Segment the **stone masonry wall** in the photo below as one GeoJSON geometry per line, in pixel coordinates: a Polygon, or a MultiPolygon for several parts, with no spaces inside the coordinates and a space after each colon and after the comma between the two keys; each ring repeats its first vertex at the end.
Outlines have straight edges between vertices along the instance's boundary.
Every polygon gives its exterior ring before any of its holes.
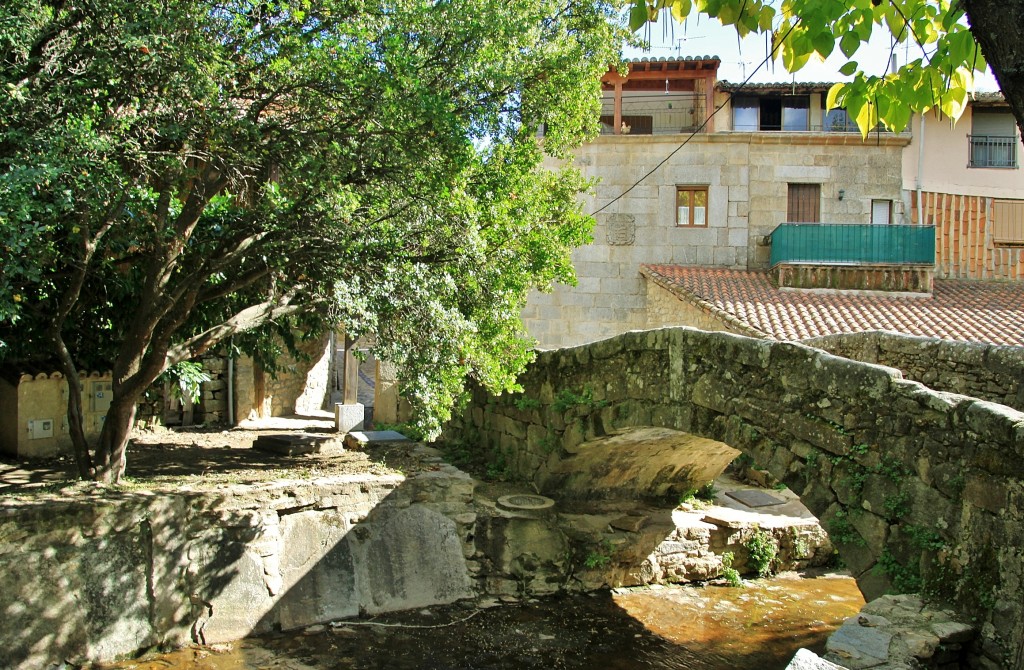
{"type": "Polygon", "coordinates": [[[204,493],[118,493],[97,489],[28,498],[6,497],[0,505],[0,608],[6,619],[0,633],[0,667],[11,670],[33,670],[53,664],[108,660],[159,644],[170,646],[235,640],[250,634],[301,627],[359,614],[414,608],[470,597],[474,587],[469,570],[476,548],[473,541],[472,479],[451,466],[440,464],[418,477],[386,476],[340,477],[310,481],[279,481],[269,486],[235,486],[204,493]]]}
{"type": "Polygon", "coordinates": [[[589,441],[641,427],[664,427],[719,441],[748,455],[788,486],[821,521],[869,600],[891,590],[916,591],[953,603],[962,612],[981,621],[987,646],[979,667],[1022,667],[1024,636],[1024,414],[1002,405],[934,390],[904,378],[896,369],[848,360],[802,345],[679,328],[630,333],[584,346],[542,353],[521,379],[523,394],[490,398],[478,391],[462,416],[451,425],[446,436],[500,452],[513,473],[534,483],[542,493],[552,471],[589,441]]]}
{"type": "Polygon", "coordinates": [[[576,345],[646,326],[646,290],[638,266],[657,263],[743,269],[767,269],[770,249],[762,240],[786,219],[788,183],[821,184],[821,221],[840,223],[869,223],[872,199],[893,200],[895,222],[901,219],[901,158],[908,136],[883,135],[863,143],[857,135],[829,133],[766,133],[720,132],[695,135],[681,151],[676,136],[601,136],[576,151],[575,165],[587,176],[600,179],[594,198],[585,204],[585,211],[594,211],[633,187],[626,195],[597,215],[593,242],[574,251],[573,259],[579,281],[576,287],[558,286],[550,293],[532,293],[522,316],[529,332],[545,348],[576,345]],[[676,226],[676,185],[706,185],[708,189],[707,227],[676,226]],[[671,153],[667,162],[635,185],[671,153]],[[838,199],[839,188],[845,191],[843,200],[838,199]]]}
{"type": "Polygon", "coordinates": [[[727,323],[711,310],[705,310],[689,301],[682,299],[649,278],[645,281],[647,302],[647,320],[645,325],[647,329],[660,328],[668,326],[686,326],[709,331],[722,331],[743,334],[736,326],[727,323]]]}
{"type": "Polygon", "coordinates": [[[976,343],[965,343],[879,331],[825,337],[804,341],[810,345],[850,359],[889,366],[901,370],[906,378],[918,381],[936,390],[966,395],[1003,404],[1024,412],[1024,358],[1021,347],[1001,346],[976,343]]]}

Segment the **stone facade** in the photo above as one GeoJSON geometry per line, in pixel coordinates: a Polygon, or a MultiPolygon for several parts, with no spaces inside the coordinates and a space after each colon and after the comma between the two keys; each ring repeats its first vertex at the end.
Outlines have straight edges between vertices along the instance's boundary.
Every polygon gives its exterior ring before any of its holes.
{"type": "MultiPolygon", "coordinates": [[[[490,399],[480,391],[447,435],[500,452],[513,473],[534,483],[541,492],[560,483],[558,464],[599,439],[649,427],[661,427],[721,442],[746,454],[792,489],[823,523],[867,598],[874,598],[890,590],[924,590],[931,597],[952,602],[961,612],[980,620],[990,662],[1002,662],[1024,649],[1024,512],[1024,414],[1002,405],[930,389],[891,368],[852,361],[802,345],[680,328],[626,334],[590,345],[542,353],[521,379],[523,394],[490,399]]],[[[636,491],[637,496],[673,493],[671,486],[636,491]]],[[[680,487],[693,485],[684,471],[671,482],[680,487]]]]}
{"type": "Polygon", "coordinates": [[[601,179],[594,198],[587,200],[585,211],[595,211],[623,193],[667,157],[668,161],[606,210],[598,214],[593,242],[573,253],[579,285],[531,295],[523,316],[528,331],[546,348],[576,345],[647,325],[647,291],[639,271],[640,264],[668,264],[745,269],[766,269],[770,250],[763,239],[787,217],[788,183],[821,184],[821,220],[836,223],[868,223],[872,199],[892,200],[901,210],[901,153],[910,138],[883,134],[863,143],[858,135],[837,133],[721,132],[695,135],[680,149],[680,136],[602,136],[576,151],[575,163],[586,176],[601,179]],[[707,227],[676,226],[676,185],[708,186],[707,227]]]}

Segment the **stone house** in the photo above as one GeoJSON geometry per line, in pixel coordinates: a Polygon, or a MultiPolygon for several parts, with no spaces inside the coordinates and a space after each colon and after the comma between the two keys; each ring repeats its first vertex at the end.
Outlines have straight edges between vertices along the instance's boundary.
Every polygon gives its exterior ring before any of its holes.
{"type": "MultiPolygon", "coordinates": [[[[864,139],[843,111],[824,108],[830,83],[739,85],[715,81],[719,60],[707,57],[632,61],[628,76],[606,74],[602,135],[576,151],[574,162],[588,176],[601,180],[583,207],[597,218],[593,242],[575,252],[578,285],[532,295],[523,314],[525,324],[542,348],[576,345],[629,330],[666,325],[690,325],[780,339],[802,339],[797,332],[825,334],[875,329],[1003,344],[1024,344],[1018,333],[1012,342],[983,337],[977,330],[944,331],[942,323],[976,322],[956,316],[957,302],[978,297],[946,286],[934,293],[935,277],[993,277],[994,273],[957,274],[935,264],[969,239],[953,229],[962,218],[952,199],[935,194],[953,192],[953,177],[944,182],[938,147],[922,161],[911,161],[920,144],[912,133],[873,132],[864,139]],[[810,301],[823,290],[850,297],[849,290],[870,292],[865,297],[955,301],[924,319],[914,310],[896,310],[903,317],[834,320],[838,331],[819,332],[808,326],[773,329],[746,320],[770,311],[784,296],[792,302],[810,301]]],[[[1006,160],[1005,140],[986,140],[996,148],[968,150],[963,137],[963,158],[1006,160]]],[[[991,202],[1013,195],[1018,174],[1003,167],[1000,190],[981,194],[991,202]]],[[[998,293],[997,304],[1023,317],[1015,292],[998,293]]],[[[948,143],[927,118],[928,142],[948,143]]],[[[984,119],[971,137],[1003,128],[984,119]]],[[[795,318],[812,320],[809,304],[794,307],[795,318]]],[[[998,267],[1013,267],[1015,250],[998,267]]],[[[986,183],[976,168],[971,168],[976,183],[986,183]]],[[[826,313],[833,308],[824,303],[814,309],[826,313]]],[[[864,302],[865,315],[875,308],[864,302]]]]}

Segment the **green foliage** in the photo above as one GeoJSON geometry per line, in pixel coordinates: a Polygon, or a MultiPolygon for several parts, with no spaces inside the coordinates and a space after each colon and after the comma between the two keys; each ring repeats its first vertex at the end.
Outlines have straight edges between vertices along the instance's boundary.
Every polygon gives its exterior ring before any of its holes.
{"type": "Polygon", "coordinates": [[[709,481],[696,490],[695,497],[708,502],[713,502],[718,491],[714,481],[709,481]]]}
{"type": "Polygon", "coordinates": [[[710,504],[714,502],[717,489],[713,481],[696,488],[687,489],[680,497],[680,505],[686,504],[696,509],[706,509],[710,504]]]}
{"type": "Polygon", "coordinates": [[[738,571],[732,567],[734,556],[733,552],[726,552],[721,556],[722,564],[722,576],[731,587],[743,587],[744,583],[738,571]]]}
{"type": "Polygon", "coordinates": [[[554,401],[551,406],[555,412],[562,413],[574,408],[579,407],[590,409],[599,409],[608,405],[607,400],[595,400],[593,394],[593,389],[589,385],[584,387],[578,392],[568,389],[563,389],[557,392],[554,401]]]}
{"type": "Polygon", "coordinates": [[[193,403],[198,403],[202,392],[201,385],[211,380],[210,376],[204,369],[202,363],[191,361],[182,361],[172,366],[165,371],[164,375],[172,384],[173,393],[180,399],[188,399],[193,403]]]}
{"type": "Polygon", "coordinates": [[[898,519],[906,515],[909,511],[910,495],[908,491],[902,490],[894,494],[886,496],[883,501],[883,510],[887,519],[892,520],[898,519]]]}
{"type": "Polygon", "coordinates": [[[547,434],[540,440],[539,445],[544,453],[549,454],[557,450],[559,446],[559,441],[552,428],[549,428],[547,434]]]}
{"type": "Polygon", "coordinates": [[[756,527],[752,536],[743,543],[749,554],[750,560],[759,577],[764,578],[773,574],[778,552],[778,547],[772,535],[756,527]]]}
{"type": "Polygon", "coordinates": [[[585,567],[589,569],[597,569],[602,568],[611,562],[612,547],[610,541],[604,540],[600,544],[589,551],[584,560],[585,567]]]}
{"type": "Polygon", "coordinates": [[[510,477],[510,470],[506,459],[503,452],[496,451],[487,465],[485,472],[485,478],[489,481],[507,481],[510,477]]]}
{"type": "Polygon", "coordinates": [[[734,459],[731,463],[732,468],[739,471],[742,471],[754,465],[754,460],[748,453],[742,453],[734,459]]]}
{"type": "Polygon", "coordinates": [[[877,564],[877,568],[887,575],[891,582],[893,593],[918,593],[922,591],[923,583],[918,565],[914,563],[903,564],[886,548],[883,552],[877,564]]]}
{"type": "MultiPolygon", "coordinates": [[[[666,9],[675,20],[683,21],[697,12],[718,18],[724,25],[734,26],[741,37],[751,33],[771,33],[773,46],[788,72],[796,72],[812,58],[824,59],[838,47],[848,61],[839,71],[854,77],[851,82],[836,85],[828,94],[827,108],[844,107],[865,136],[880,123],[897,132],[905,129],[912,113],[935,109],[956,120],[965,108],[976,73],[985,71],[986,63],[965,18],[964,3],[951,3],[934,0],[857,0],[850,2],[821,2],[806,0],[778,3],[767,0],[632,0],[631,27],[635,29],[658,19],[660,9],[666,9]],[[920,56],[903,64],[895,74],[865,74],[855,57],[877,29],[888,32],[897,44],[910,43],[920,56]]],[[[971,23],[978,25],[979,16],[971,16],[971,23]]]]}
{"type": "Polygon", "coordinates": [[[530,410],[539,408],[541,405],[539,399],[522,396],[515,399],[514,404],[517,409],[522,410],[530,410]]]}
{"type": "Polygon", "coordinates": [[[499,8],[484,2],[341,3],[286,0],[271,3],[98,0],[56,3],[28,0],[10,5],[0,26],[0,257],[0,355],[9,361],[60,360],[67,375],[77,367],[114,368],[114,404],[129,406],[166,369],[233,337],[237,347],[269,365],[294,332],[308,338],[342,325],[350,335],[373,337],[378,358],[395,364],[422,433],[434,436],[471,378],[494,392],[515,389],[517,375],[533,355],[519,316],[529,291],[574,281],[570,251],[589,240],[592,222],[577,197],[590,186],[576,169],[543,170],[545,156],[562,156],[598,129],[600,76],[618,57],[623,37],[615,6],[596,0],[512,0],[499,8]]]}
{"type": "Polygon", "coordinates": [[[908,524],[901,527],[901,531],[907,534],[910,538],[912,546],[921,550],[937,552],[946,549],[947,545],[939,533],[934,529],[916,525],[908,524]]]}
{"type": "Polygon", "coordinates": [[[864,546],[864,540],[851,524],[848,513],[841,509],[836,511],[832,518],[827,523],[827,528],[830,539],[837,544],[851,544],[859,546],[864,546]]]}

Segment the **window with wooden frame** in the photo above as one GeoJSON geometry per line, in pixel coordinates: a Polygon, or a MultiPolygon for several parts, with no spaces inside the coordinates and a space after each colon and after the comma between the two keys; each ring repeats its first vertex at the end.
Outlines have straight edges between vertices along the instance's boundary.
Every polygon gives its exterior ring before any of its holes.
{"type": "Polygon", "coordinates": [[[820,223],[820,212],[821,188],[820,184],[806,184],[788,183],[787,216],[786,221],[793,223],[820,223]]]}
{"type": "Polygon", "coordinates": [[[707,227],[707,219],[708,187],[704,185],[693,185],[691,186],[677,186],[676,195],[676,225],[683,227],[707,227]]]}

